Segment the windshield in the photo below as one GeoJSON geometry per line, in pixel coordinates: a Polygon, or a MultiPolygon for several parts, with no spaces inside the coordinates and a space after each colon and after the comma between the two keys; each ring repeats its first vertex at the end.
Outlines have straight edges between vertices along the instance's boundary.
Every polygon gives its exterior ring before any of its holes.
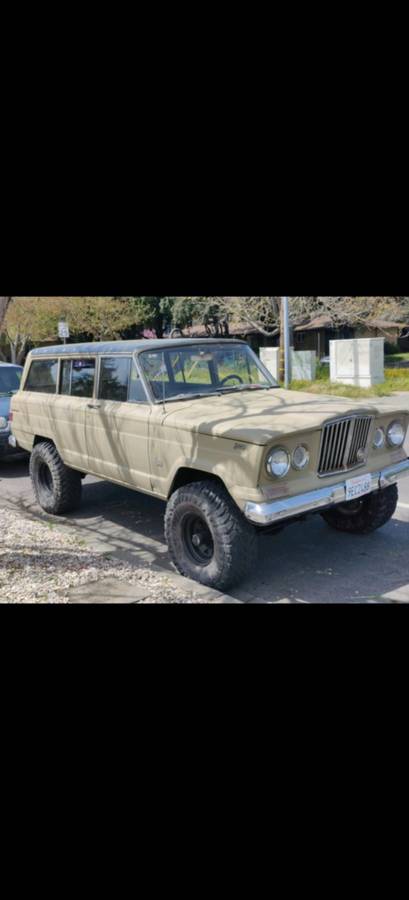
{"type": "Polygon", "coordinates": [[[140,361],[144,372],[156,400],[180,400],[246,390],[267,390],[279,386],[260,363],[257,357],[247,345],[215,345],[202,343],[193,346],[172,348],[168,347],[163,350],[147,351],[140,354],[140,361]]]}
{"type": "Polygon", "coordinates": [[[23,370],[21,367],[5,366],[0,366],[0,396],[8,396],[13,394],[19,390],[21,378],[23,370]]]}

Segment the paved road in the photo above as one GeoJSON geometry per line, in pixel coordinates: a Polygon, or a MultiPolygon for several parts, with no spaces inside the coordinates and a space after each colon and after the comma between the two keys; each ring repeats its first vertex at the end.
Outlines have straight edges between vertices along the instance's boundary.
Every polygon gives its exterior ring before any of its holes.
{"type": "MultiPolygon", "coordinates": [[[[409,602],[409,573],[408,558],[409,536],[409,478],[400,486],[400,505],[394,518],[386,527],[369,537],[342,535],[330,530],[318,515],[305,522],[292,525],[276,536],[268,536],[260,538],[260,557],[253,574],[239,587],[230,592],[235,598],[249,602],[306,602],[333,603],[380,602],[384,601],[409,602]]],[[[87,539],[97,547],[109,550],[117,556],[154,561],[169,569],[169,560],[163,534],[164,505],[161,501],[89,477],[85,480],[82,509],[67,519],[85,530],[87,539]]],[[[26,460],[0,463],[0,500],[10,498],[16,504],[40,513],[34,502],[26,460]]]]}

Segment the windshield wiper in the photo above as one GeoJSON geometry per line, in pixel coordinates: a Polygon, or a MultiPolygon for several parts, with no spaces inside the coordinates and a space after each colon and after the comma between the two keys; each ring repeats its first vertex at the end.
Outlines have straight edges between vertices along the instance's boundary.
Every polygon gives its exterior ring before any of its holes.
{"type": "Polygon", "coordinates": [[[235,392],[251,391],[262,390],[270,390],[275,388],[275,385],[268,386],[258,385],[252,384],[254,385],[239,385],[234,387],[226,388],[222,388],[220,389],[222,393],[235,392]]]}
{"type": "Polygon", "coordinates": [[[5,392],[0,392],[0,396],[3,397],[10,397],[14,395],[17,391],[7,391],[5,392]]]}
{"type": "Polygon", "coordinates": [[[222,396],[223,394],[241,392],[246,391],[267,390],[275,389],[279,385],[266,386],[253,384],[255,385],[239,385],[235,387],[225,388],[220,388],[216,391],[208,392],[201,392],[189,394],[180,394],[178,395],[154,400],[158,404],[178,401],[178,402],[191,400],[195,399],[222,396]]]}
{"type": "Polygon", "coordinates": [[[194,399],[203,398],[207,398],[217,396],[221,396],[220,391],[216,391],[218,392],[207,393],[181,394],[176,396],[166,397],[162,400],[163,399],[156,399],[155,403],[161,404],[164,402],[166,403],[178,401],[186,401],[194,399]]]}

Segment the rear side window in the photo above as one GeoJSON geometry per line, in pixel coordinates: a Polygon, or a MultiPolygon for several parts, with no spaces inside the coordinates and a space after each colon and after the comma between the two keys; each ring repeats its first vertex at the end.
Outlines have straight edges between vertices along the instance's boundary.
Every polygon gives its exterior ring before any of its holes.
{"type": "Polygon", "coordinates": [[[99,399],[121,402],[147,402],[146,393],[138,372],[133,362],[130,358],[110,357],[101,358],[100,373],[99,399]]]}
{"type": "Polygon", "coordinates": [[[25,383],[24,390],[27,391],[52,394],[56,393],[58,369],[58,360],[46,359],[33,360],[25,383]]]}
{"type": "Polygon", "coordinates": [[[61,368],[60,393],[62,394],[86,398],[92,398],[94,389],[95,371],[96,362],[95,359],[83,359],[63,360],[61,368]]]}
{"type": "Polygon", "coordinates": [[[121,402],[126,402],[128,398],[128,391],[129,385],[131,360],[128,358],[116,358],[101,358],[100,374],[99,399],[121,402]]]}

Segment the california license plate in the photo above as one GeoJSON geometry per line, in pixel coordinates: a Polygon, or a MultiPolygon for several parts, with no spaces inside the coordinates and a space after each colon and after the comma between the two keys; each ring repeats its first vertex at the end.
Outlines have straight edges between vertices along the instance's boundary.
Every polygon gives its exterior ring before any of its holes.
{"type": "Polygon", "coordinates": [[[372,490],[372,479],[371,475],[363,475],[346,481],[346,501],[352,501],[371,492],[372,490]]]}

